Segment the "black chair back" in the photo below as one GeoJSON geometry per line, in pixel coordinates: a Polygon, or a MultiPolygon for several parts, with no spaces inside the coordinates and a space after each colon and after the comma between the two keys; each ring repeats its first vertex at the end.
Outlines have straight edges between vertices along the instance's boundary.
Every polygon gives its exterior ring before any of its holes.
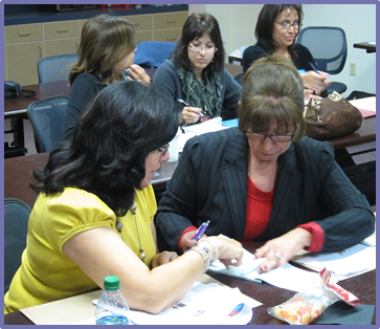
{"type": "Polygon", "coordinates": [[[37,153],[49,152],[54,148],[55,144],[63,139],[63,125],[65,120],[68,97],[64,95],[58,95],[56,96],[48,97],[29,104],[27,108],[27,112],[34,134],[37,153]]]}
{"type": "Polygon", "coordinates": [[[22,254],[26,246],[26,241],[28,222],[29,216],[31,212],[31,207],[22,201],[14,198],[5,198],[4,201],[4,294],[8,291],[10,284],[15,273],[20,266],[22,254]]]}
{"type": "MultiPolygon", "coordinates": [[[[313,26],[302,29],[299,34],[296,42],[303,45],[309,49],[317,65],[317,69],[331,74],[338,74],[343,70],[347,56],[347,42],[344,30],[338,27],[313,26]]],[[[328,88],[328,94],[335,90],[339,93],[341,93],[347,90],[347,86],[340,82],[333,82],[328,88]]]]}

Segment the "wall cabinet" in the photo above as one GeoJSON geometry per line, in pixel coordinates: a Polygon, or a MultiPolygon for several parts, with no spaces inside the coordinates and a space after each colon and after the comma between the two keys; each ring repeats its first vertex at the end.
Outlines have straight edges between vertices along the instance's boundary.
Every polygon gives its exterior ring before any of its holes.
{"type": "MultiPolygon", "coordinates": [[[[4,30],[5,56],[5,62],[4,79],[16,81],[22,86],[34,84],[38,84],[38,80],[37,63],[41,58],[51,56],[65,54],[76,53],[79,46],[81,29],[87,20],[73,20],[71,21],[65,21],[42,23],[5,26],[4,30]]],[[[124,16],[123,17],[133,24],[136,34],[136,43],[144,41],[158,41],[175,42],[181,35],[183,25],[188,16],[188,11],[179,11],[177,12],[124,16]]]]}

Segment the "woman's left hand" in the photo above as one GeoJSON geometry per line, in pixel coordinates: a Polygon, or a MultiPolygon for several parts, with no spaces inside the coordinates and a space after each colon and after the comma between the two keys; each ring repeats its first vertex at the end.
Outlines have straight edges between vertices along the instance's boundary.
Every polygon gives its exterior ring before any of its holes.
{"type": "Polygon", "coordinates": [[[151,80],[149,76],[143,68],[136,64],[132,64],[128,71],[132,76],[134,78],[128,77],[127,78],[127,79],[132,81],[133,79],[145,85],[147,86],[151,84],[151,80]]]}
{"type": "Polygon", "coordinates": [[[267,258],[260,266],[258,270],[259,273],[267,272],[277,267],[286,264],[290,260],[301,250],[305,247],[309,247],[311,243],[312,239],[311,233],[304,229],[300,228],[296,228],[281,236],[271,240],[267,242],[261,247],[257,249],[254,255],[257,258],[267,258]]]}
{"type": "Polygon", "coordinates": [[[152,268],[158,267],[159,266],[170,262],[178,258],[178,254],[174,252],[165,251],[155,255],[152,261],[152,268]]]}

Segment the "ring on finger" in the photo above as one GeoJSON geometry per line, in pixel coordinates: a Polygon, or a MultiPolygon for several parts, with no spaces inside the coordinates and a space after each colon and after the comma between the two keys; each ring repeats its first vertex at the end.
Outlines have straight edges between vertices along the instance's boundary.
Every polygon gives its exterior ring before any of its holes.
{"type": "Polygon", "coordinates": [[[141,82],[141,79],[137,79],[137,82],[141,82]]]}
{"type": "Polygon", "coordinates": [[[279,253],[277,251],[274,255],[275,258],[279,261],[282,257],[283,256],[279,253]]]}

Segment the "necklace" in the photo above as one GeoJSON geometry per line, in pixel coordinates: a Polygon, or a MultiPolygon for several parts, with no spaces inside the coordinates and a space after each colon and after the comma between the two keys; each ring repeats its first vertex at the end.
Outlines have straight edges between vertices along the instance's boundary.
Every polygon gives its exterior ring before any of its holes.
{"type": "MultiPolygon", "coordinates": [[[[136,213],[137,207],[134,203],[130,209],[134,217],[134,218],[136,229],[137,234],[139,242],[140,249],[139,251],[139,255],[138,257],[145,263],[146,254],[145,254],[143,249],[142,246],[139,234],[138,225],[137,227],[136,213]]],[[[116,229],[117,229],[119,233],[121,233],[123,225],[120,221],[116,220],[116,229]]]]}

